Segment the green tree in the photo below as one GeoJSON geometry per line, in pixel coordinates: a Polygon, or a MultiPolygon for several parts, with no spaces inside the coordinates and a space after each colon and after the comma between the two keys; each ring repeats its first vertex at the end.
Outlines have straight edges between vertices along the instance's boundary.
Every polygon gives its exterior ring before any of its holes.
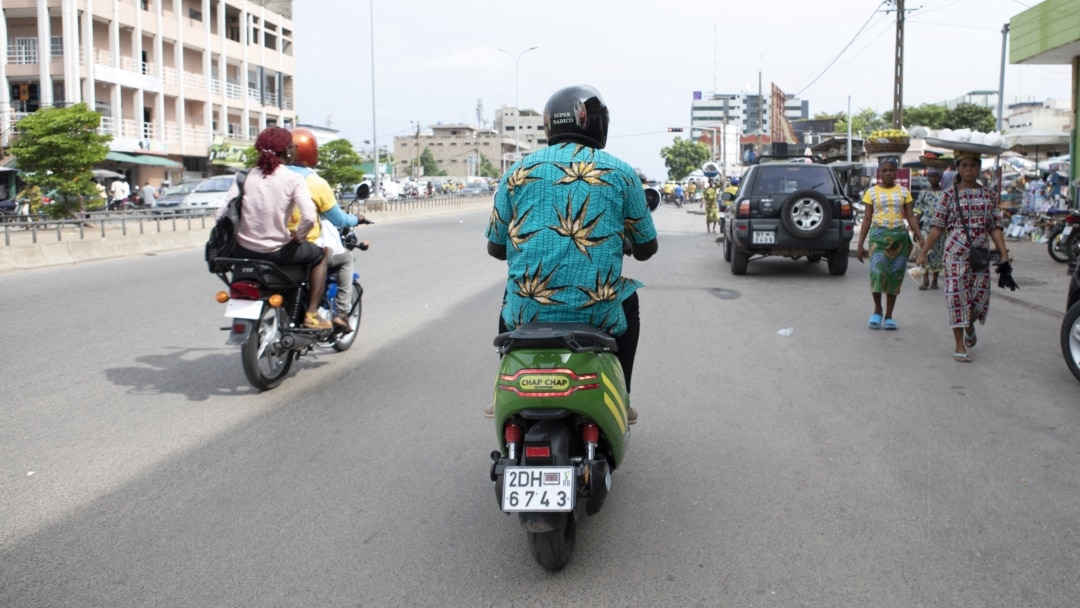
{"type": "Polygon", "coordinates": [[[847,113],[840,111],[836,112],[818,112],[813,116],[813,120],[831,120],[835,122],[845,118],[847,113]]]}
{"type": "MultiPolygon", "coordinates": [[[[889,112],[887,119],[871,108],[864,108],[852,117],[852,131],[853,137],[863,138],[873,131],[881,129],[888,128],[891,123],[891,112],[889,112]]],[[[842,116],[835,124],[835,131],[839,133],[846,133],[848,128],[846,116],[842,116]]]]}
{"type": "Polygon", "coordinates": [[[481,162],[478,174],[482,177],[494,179],[501,177],[501,171],[485,156],[481,155],[481,162]]]}
{"type": "MultiPolygon", "coordinates": [[[[439,169],[438,165],[430,149],[425,147],[420,156],[420,166],[422,167],[424,176],[440,176],[445,175],[445,172],[439,169]]],[[[415,167],[415,162],[413,164],[415,167]]]]}
{"type": "Polygon", "coordinates": [[[993,131],[996,127],[996,122],[992,110],[988,108],[968,103],[961,103],[947,112],[943,127],[951,129],[961,129],[966,128],[983,132],[993,131]]]}
{"type": "Polygon", "coordinates": [[[948,108],[944,105],[923,103],[916,107],[906,107],[904,111],[904,123],[906,127],[923,126],[932,129],[940,129],[944,127],[948,112],[948,108]]]}
{"type": "Polygon", "coordinates": [[[358,167],[363,161],[347,139],[335,139],[319,147],[319,161],[316,168],[320,176],[335,188],[345,185],[357,184],[363,180],[364,172],[358,167]]]}
{"type": "Polygon", "coordinates": [[[674,180],[681,180],[695,170],[699,169],[711,156],[711,151],[706,145],[698,141],[690,140],[684,140],[676,136],[671,147],[662,148],[659,155],[664,159],[668,172],[668,178],[674,180]]]}
{"type": "Polygon", "coordinates": [[[253,144],[244,150],[243,157],[243,164],[247,169],[251,169],[256,166],[258,159],[258,154],[255,148],[254,144],[253,144]]]}
{"type": "Polygon", "coordinates": [[[43,108],[21,119],[16,125],[19,135],[11,145],[10,152],[16,159],[24,181],[46,193],[55,191],[57,200],[47,208],[52,217],[74,217],[85,208],[85,200],[97,199],[97,191],[92,172],[93,166],[103,161],[109,150],[107,145],[112,136],[97,133],[101,120],[100,114],[90,110],[84,102],[63,108],[43,108]]]}

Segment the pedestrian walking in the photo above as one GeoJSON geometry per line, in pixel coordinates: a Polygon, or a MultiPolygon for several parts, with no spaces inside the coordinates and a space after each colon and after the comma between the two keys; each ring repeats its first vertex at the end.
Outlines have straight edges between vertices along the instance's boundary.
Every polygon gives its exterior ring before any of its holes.
{"type": "Polygon", "coordinates": [[[957,151],[957,174],[952,188],[945,190],[940,204],[935,207],[930,233],[923,244],[916,263],[922,266],[927,264],[930,250],[940,238],[945,238],[943,257],[944,288],[949,321],[955,344],[953,359],[958,362],[968,362],[972,360],[969,349],[977,344],[975,321],[985,324],[990,301],[989,241],[993,242],[1003,261],[997,270],[1001,275],[999,285],[1015,284],[1011,278],[1011,266],[1003,234],[1002,215],[995,192],[977,183],[982,162],[979,154],[965,151],[957,151]],[[971,252],[981,250],[986,256],[986,264],[982,268],[971,252]]]}
{"type": "Polygon", "coordinates": [[[869,256],[870,263],[871,293],[875,308],[868,321],[868,328],[873,329],[897,330],[898,326],[893,318],[896,299],[901,289],[906,271],[907,260],[913,248],[909,228],[914,235],[916,242],[922,242],[921,232],[913,212],[912,198],[909,190],[895,182],[899,158],[892,156],[880,159],[878,170],[878,182],[864,193],[863,200],[866,210],[860,230],[857,258],[861,263],[869,256]],[[869,252],[863,245],[868,238],[870,245],[869,252]],[[882,293],[885,297],[884,311],[882,305],[882,293]]]}
{"type": "MultiPolygon", "coordinates": [[[[930,168],[927,173],[929,187],[923,190],[915,204],[915,213],[919,219],[920,228],[924,234],[928,234],[931,229],[932,220],[936,206],[940,204],[945,191],[942,185],[942,170],[938,168],[930,168]]],[[[919,288],[922,292],[928,289],[936,290],[939,288],[939,277],[942,270],[944,245],[944,240],[939,239],[928,251],[926,271],[923,276],[923,281],[919,288]]]]}
{"type": "Polygon", "coordinates": [[[719,222],[719,215],[718,192],[714,180],[710,179],[703,193],[705,209],[705,215],[707,227],[707,232],[712,233],[716,231],[716,227],[719,222]]]}

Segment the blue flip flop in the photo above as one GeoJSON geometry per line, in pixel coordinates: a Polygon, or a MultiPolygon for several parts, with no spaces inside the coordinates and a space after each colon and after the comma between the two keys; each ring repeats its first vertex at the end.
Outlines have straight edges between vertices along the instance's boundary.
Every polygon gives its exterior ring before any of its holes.
{"type": "Polygon", "coordinates": [[[882,325],[882,315],[874,313],[870,317],[868,323],[868,328],[876,330],[881,329],[882,325]]]}
{"type": "Polygon", "coordinates": [[[884,319],[883,325],[884,330],[897,330],[898,326],[892,318],[884,319]]]}

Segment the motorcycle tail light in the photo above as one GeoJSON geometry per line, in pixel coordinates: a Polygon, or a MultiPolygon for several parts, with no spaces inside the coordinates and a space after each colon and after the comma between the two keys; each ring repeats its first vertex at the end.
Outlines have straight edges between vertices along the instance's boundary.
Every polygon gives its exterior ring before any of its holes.
{"type": "Polygon", "coordinates": [[[252,281],[240,281],[230,284],[230,297],[234,299],[245,299],[252,300],[259,299],[261,295],[261,291],[259,285],[252,281]]]}
{"type": "Polygon", "coordinates": [[[550,446],[525,446],[525,458],[550,458],[550,446]]]}
{"type": "Polygon", "coordinates": [[[269,305],[272,307],[279,307],[283,304],[284,300],[283,296],[280,294],[273,294],[268,300],[269,305]]]}

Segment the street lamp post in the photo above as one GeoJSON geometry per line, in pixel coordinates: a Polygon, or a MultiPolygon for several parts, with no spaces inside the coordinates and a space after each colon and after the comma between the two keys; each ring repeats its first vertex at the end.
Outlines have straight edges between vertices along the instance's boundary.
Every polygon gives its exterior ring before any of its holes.
{"type": "Polygon", "coordinates": [[[518,79],[519,71],[519,63],[522,56],[529,51],[535,50],[539,47],[535,46],[524,50],[516,55],[504,49],[497,49],[498,51],[506,53],[514,59],[515,65],[515,161],[520,159],[520,118],[519,89],[518,79]]]}

